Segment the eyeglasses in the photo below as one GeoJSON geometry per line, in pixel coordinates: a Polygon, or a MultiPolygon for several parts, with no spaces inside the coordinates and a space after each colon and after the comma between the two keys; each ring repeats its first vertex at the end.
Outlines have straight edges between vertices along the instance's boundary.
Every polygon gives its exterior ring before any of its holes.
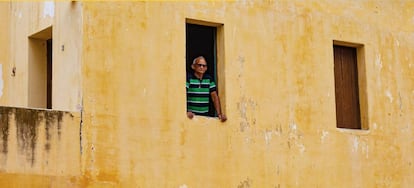
{"type": "Polygon", "coordinates": [[[199,67],[207,67],[207,65],[205,64],[195,64],[199,67]]]}

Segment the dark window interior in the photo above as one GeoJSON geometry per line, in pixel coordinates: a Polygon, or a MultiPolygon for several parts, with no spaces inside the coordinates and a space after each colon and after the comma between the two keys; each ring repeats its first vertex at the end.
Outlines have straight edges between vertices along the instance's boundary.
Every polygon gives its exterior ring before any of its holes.
{"type": "Polygon", "coordinates": [[[358,78],[357,61],[357,53],[356,48],[334,45],[334,63],[335,85],[336,112],[337,124],[337,128],[361,129],[360,107],[359,100],[358,78]]]}
{"type": "MultiPolygon", "coordinates": [[[[191,68],[192,61],[198,56],[202,56],[206,59],[208,67],[206,73],[215,78],[216,84],[217,86],[216,63],[216,27],[205,26],[201,25],[193,24],[186,23],[186,66],[187,74],[193,74],[193,70],[191,68]]],[[[215,117],[216,115],[215,111],[214,106],[210,98],[210,108],[209,116],[215,117]]]]}
{"type": "Polygon", "coordinates": [[[46,41],[47,45],[47,109],[52,109],[52,39],[49,39],[46,41]]]}

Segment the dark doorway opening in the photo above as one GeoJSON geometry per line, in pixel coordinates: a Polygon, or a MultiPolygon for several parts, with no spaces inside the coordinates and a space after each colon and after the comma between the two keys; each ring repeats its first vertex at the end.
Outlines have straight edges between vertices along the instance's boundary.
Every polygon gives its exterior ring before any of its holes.
{"type": "Polygon", "coordinates": [[[47,106],[46,104],[47,109],[52,109],[52,39],[48,39],[46,42],[47,46],[47,106]]]}
{"type": "MultiPolygon", "coordinates": [[[[208,74],[214,78],[216,84],[217,86],[216,62],[216,36],[217,28],[215,27],[193,24],[186,23],[186,66],[187,74],[193,74],[193,70],[191,68],[192,61],[198,56],[202,56],[206,59],[208,68],[205,74],[208,74]]],[[[216,116],[215,109],[213,104],[211,98],[210,99],[209,116],[214,117],[216,116]]]]}

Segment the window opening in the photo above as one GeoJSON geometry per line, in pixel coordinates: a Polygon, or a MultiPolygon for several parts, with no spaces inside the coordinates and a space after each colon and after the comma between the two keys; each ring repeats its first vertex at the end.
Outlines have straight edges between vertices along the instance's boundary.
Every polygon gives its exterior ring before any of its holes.
{"type": "Polygon", "coordinates": [[[48,109],[52,109],[52,69],[53,71],[52,66],[52,39],[48,39],[46,42],[47,46],[47,83],[47,101],[46,108],[48,109]]]}
{"type": "Polygon", "coordinates": [[[36,108],[43,108],[52,109],[52,72],[53,74],[52,66],[53,62],[52,61],[53,57],[52,52],[53,47],[52,32],[52,27],[49,27],[32,35],[28,37],[29,45],[29,68],[28,75],[29,79],[28,98],[28,106],[36,108]]]}
{"type": "Polygon", "coordinates": [[[359,98],[358,70],[357,49],[353,47],[335,45],[333,46],[334,52],[334,63],[335,85],[336,114],[337,126],[338,128],[361,129],[360,101],[359,98]]]}
{"type": "MultiPolygon", "coordinates": [[[[207,69],[206,74],[210,75],[214,80],[217,86],[216,61],[216,27],[207,26],[194,24],[186,23],[186,60],[187,74],[192,74],[195,72],[191,69],[191,65],[194,59],[199,56],[203,56],[207,62],[207,69]]],[[[215,117],[216,115],[214,105],[210,95],[210,99],[208,116],[215,117]]]]}

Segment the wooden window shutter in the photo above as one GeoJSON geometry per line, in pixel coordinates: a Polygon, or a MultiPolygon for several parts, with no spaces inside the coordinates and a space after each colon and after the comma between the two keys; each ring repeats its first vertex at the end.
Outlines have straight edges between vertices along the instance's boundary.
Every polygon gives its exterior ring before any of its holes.
{"type": "Polygon", "coordinates": [[[357,61],[357,57],[356,48],[334,45],[334,63],[335,85],[336,112],[337,123],[337,127],[340,128],[361,129],[360,107],[359,100],[358,78],[357,61]]]}

